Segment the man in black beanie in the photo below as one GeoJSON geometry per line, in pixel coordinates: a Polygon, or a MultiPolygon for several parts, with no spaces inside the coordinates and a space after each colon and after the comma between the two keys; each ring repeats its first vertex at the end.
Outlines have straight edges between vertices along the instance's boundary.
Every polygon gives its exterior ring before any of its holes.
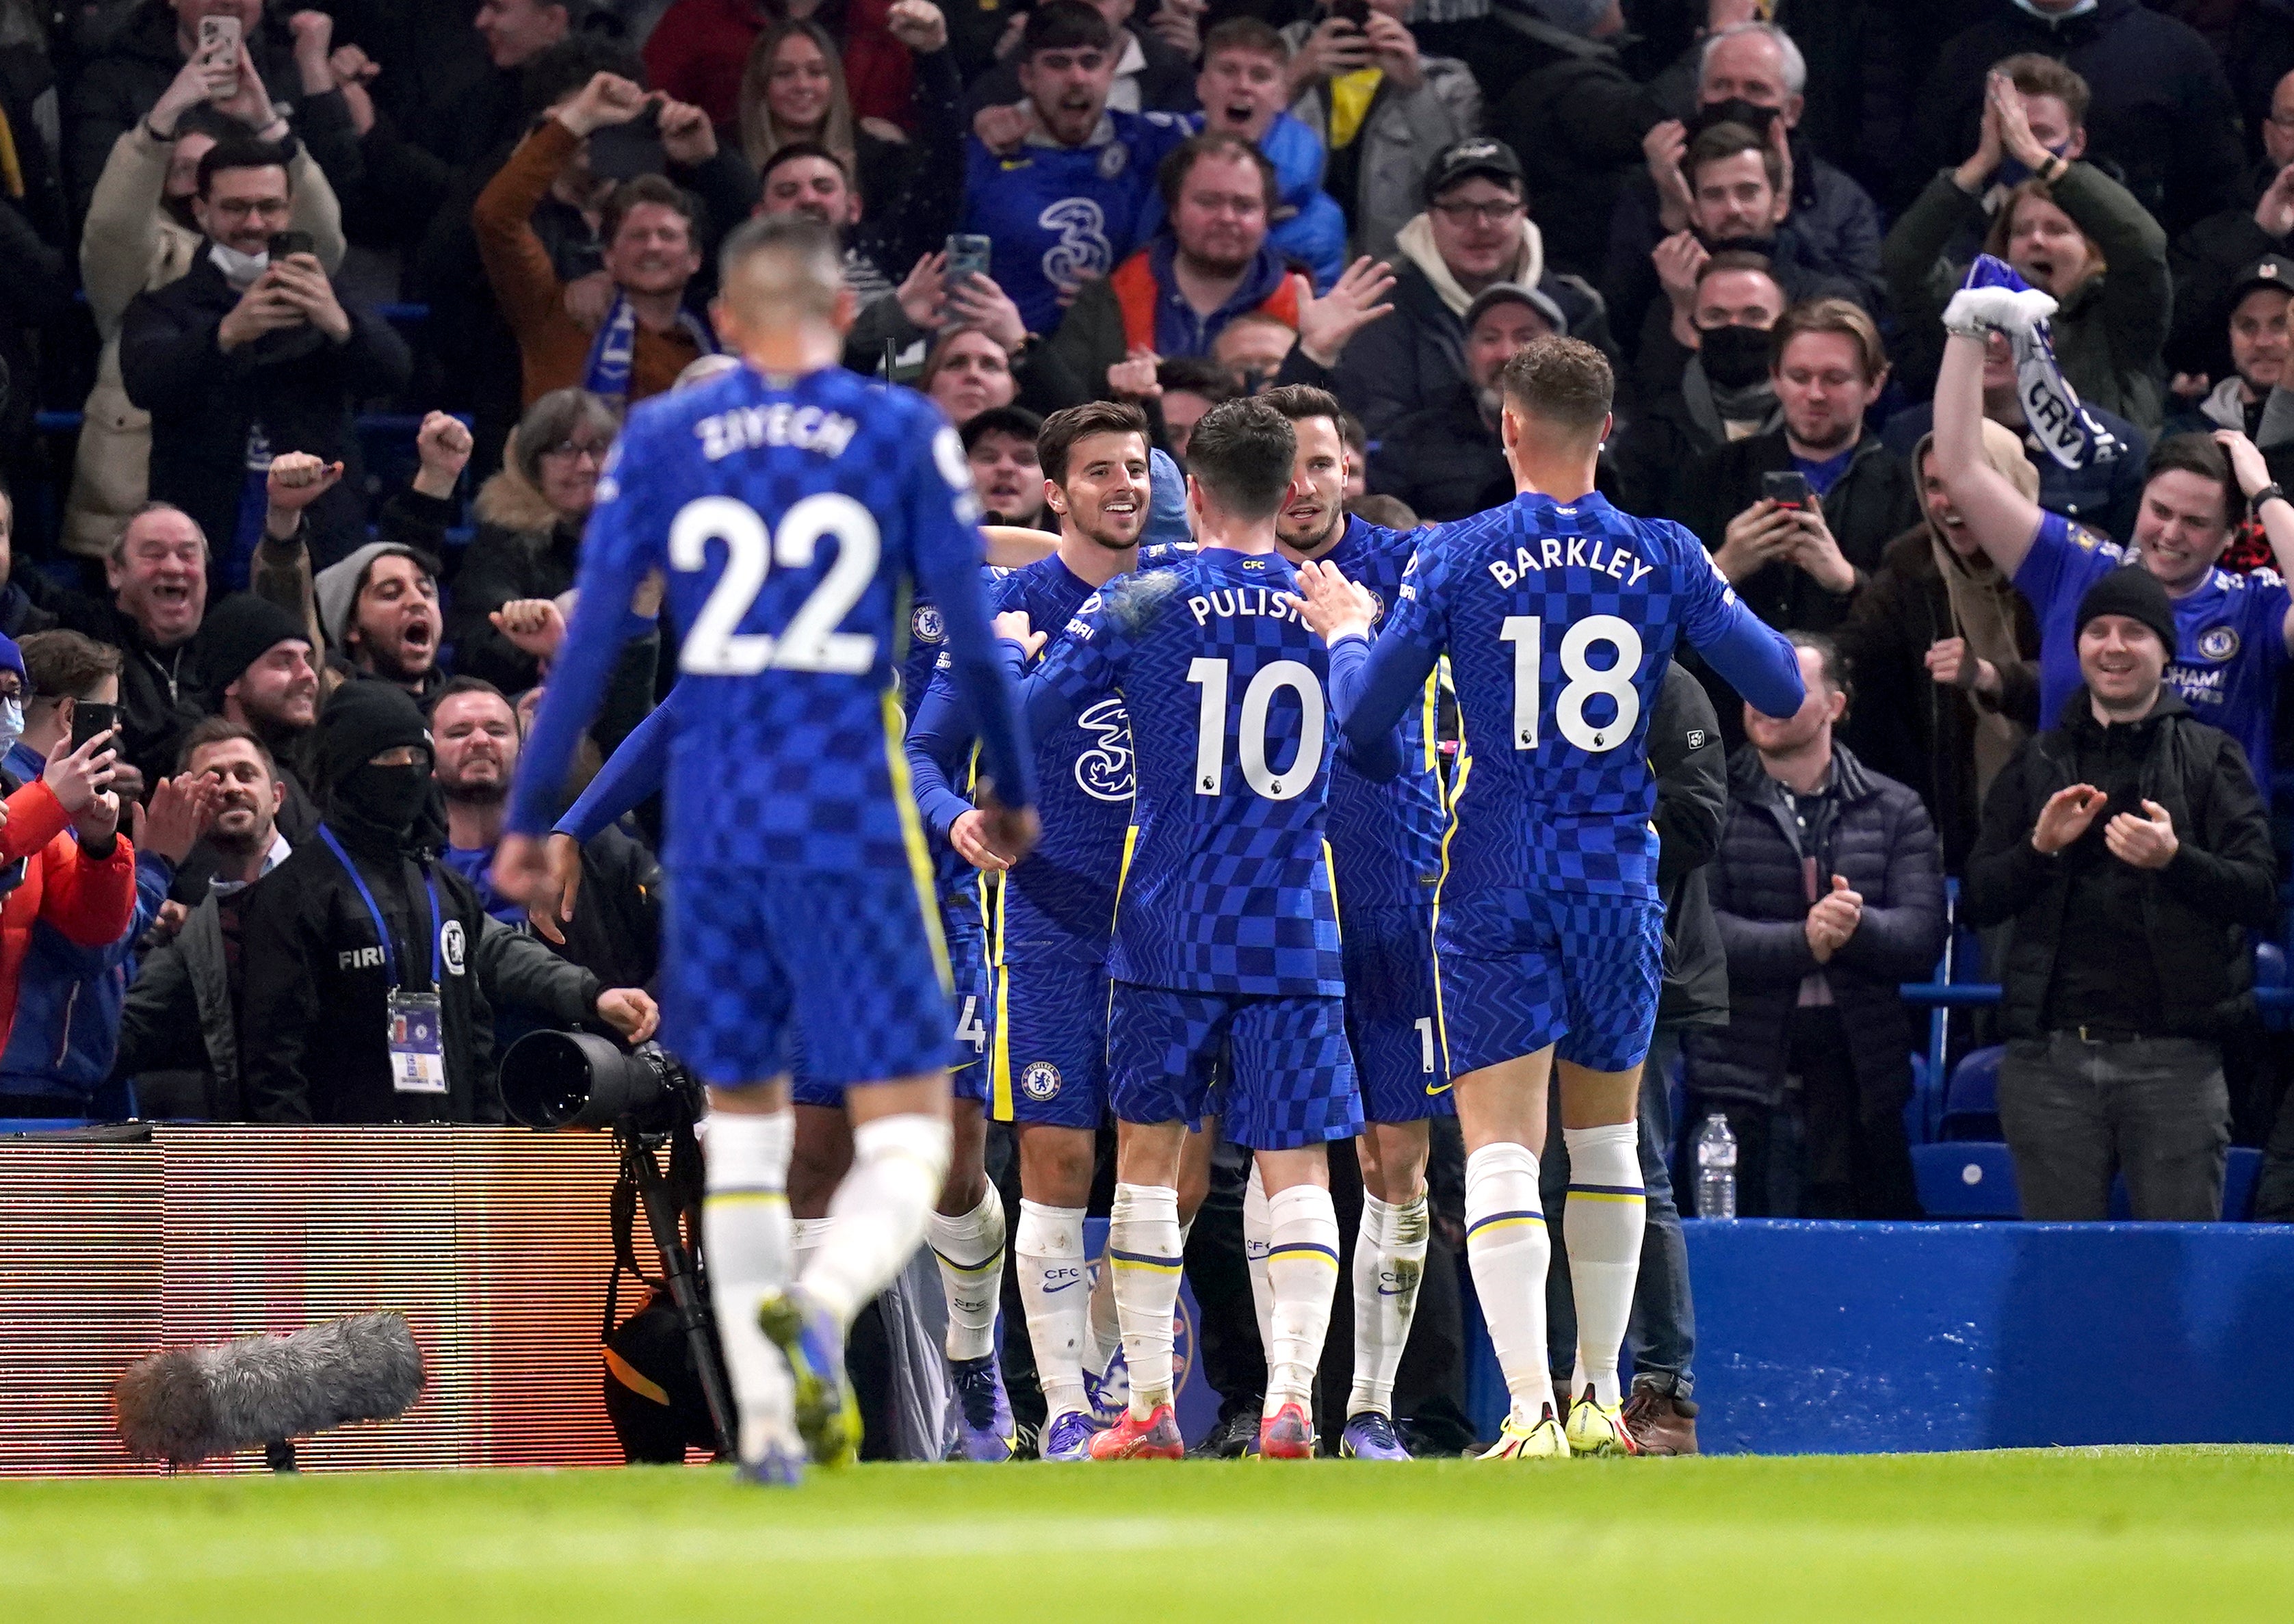
{"type": "Polygon", "coordinates": [[[198,665],[203,686],[223,718],[254,731],[277,763],[286,792],[278,823],[291,842],[300,846],[315,828],[319,814],[305,784],[312,770],[306,751],[318,718],[319,682],[309,629],[281,605],[249,592],[228,596],[207,613],[198,649],[198,665]]]}
{"type": "Polygon", "coordinates": [[[316,741],[322,823],[248,898],[243,937],[244,1101],[252,1120],[284,1122],[499,1122],[504,1114],[492,1065],[490,1012],[468,972],[484,910],[466,881],[435,859],[429,733],[412,699],[388,684],[348,683],[328,702],[316,741]]]}
{"type": "Polygon", "coordinates": [[[2249,932],[2267,929],[2276,916],[2275,867],[2266,810],[2241,747],[2228,734],[2200,722],[2162,677],[2177,643],[2174,606],[2158,577],[2138,566],[2107,571],[2082,596],[2076,619],[2080,687],[2057,726],[2030,739],[1993,784],[1965,878],[1964,919],[1976,927],[2015,923],[2001,974],[2007,1046],[1999,1079],[1999,1116],[2015,1162],[2024,1217],[2046,1221],[2105,1218],[2114,1169],[2124,1173],[2135,1219],[2209,1222],[2220,1217],[2230,1115],[2219,1037],[2252,1014],[2249,932]]]}

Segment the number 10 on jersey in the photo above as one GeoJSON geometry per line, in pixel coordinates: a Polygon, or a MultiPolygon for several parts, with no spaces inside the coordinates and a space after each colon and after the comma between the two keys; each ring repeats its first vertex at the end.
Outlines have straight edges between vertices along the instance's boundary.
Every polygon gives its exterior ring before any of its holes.
{"type": "MultiPolygon", "coordinates": [[[[1558,659],[1566,681],[1555,702],[1555,723],[1564,741],[1590,753],[1619,747],[1630,738],[1639,717],[1639,696],[1632,683],[1643,660],[1644,646],[1639,630],[1631,622],[1613,615],[1592,615],[1574,622],[1563,636],[1558,659]],[[1587,722],[1586,702],[1595,695],[1607,695],[1615,707],[1615,719],[1598,725],[1587,722]],[[1617,658],[1607,669],[1596,670],[1587,661],[1588,651],[1598,642],[1615,647],[1617,658]]],[[[1499,640],[1514,646],[1513,746],[1517,750],[1535,750],[1540,743],[1541,676],[1542,623],[1541,617],[1513,615],[1503,620],[1499,640]]]]}

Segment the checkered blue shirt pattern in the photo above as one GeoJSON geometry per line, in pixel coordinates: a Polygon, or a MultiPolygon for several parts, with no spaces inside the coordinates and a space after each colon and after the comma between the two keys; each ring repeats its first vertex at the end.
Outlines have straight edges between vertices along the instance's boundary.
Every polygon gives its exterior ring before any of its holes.
{"type": "MultiPolygon", "coordinates": [[[[1122,696],[1110,692],[1081,707],[1069,725],[1034,739],[1043,836],[1033,851],[1005,876],[1000,938],[1003,956],[1016,962],[1050,954],[1102,962],[1108,950],[1127,831],[1132,819],[1134,783],[1132,730],[1122,696]]],[[[1028,613],[1032,626],[1048,634],[1044,659],[1067,637],[1067,625],[1095,591],[1055,556],[1013,572],[990,589],[990,615],[1014,610],[1028,613]]]]}
{"type": "MultiPolygon", "coordinates": [[[[685,630],[683,684],[699,688],[671,749],[665,857],[672,865],[766,865],[836,873],[908,867],[913,811],[896,784],[885,709],[919,581],[931,582],[943,621],[952,605],[980,627],[978,501],[958,438],[929,400],[907,391],[882,389],[840,368],[777,380],[744,366],[710,384],[644,402],[634,410],[604,470],[581,559],[581,604],[622,605],[647,570],[671,565],[671,532],[679,524],[704,528],[701,567],[668,567],[670,613],[685,630]],[[834,632],[863,639],[858,670],[801,669],[785,658],[785,640],[799,613],[828,613],[834,632]],[[741,676],[696,667],[712,610],[736,637],[781,639],[765,669],[741,676]],[[788,523],[793,508],[818,496],[844,499],[807,514],[832,516],[826,530],[788,523]],[[837,571],[864,554],[872,567],[857,580],[837,571]],[[708,498],[731,499],[715,510],[697,507],[708,498]],[[749,591],[739,567],[761,574],[749,591]]],[[[608,639],[574,637],[551,686],[593,692],[614,650],[608,639]]]]}
{"type": "MultiPolygon", "coordinates": [[[[1386,783],[1371,782],[1343,758],[1332,768],[1329,830],[1336,889],[1344,918],[1362,909],[1418,905],[1431,897],[1439,874],[1440,844],[1446,818],[1423,707],[1413,706],[1400,722],[1402,772],[1386,783]]],[[[1349,517],[1340,540],[1319,558],[1373,593],[1381,606],[1379,621],[1396,599],[1417,537],[1349,517]]]]}
{"type": "Polygon", "coordinates": [[[1185,990],[1332,995],[1344,992],[1338,933],[1324,849],[1329,779],[1338,744],[1326,699],[1327,649],[1284,603],[1296,588],[1295,572],[1279,556],[1209,548],[1168,571],[1120,579],[1070,624],[1068,636],[1031,681],[1049,686],[1075,713],[1104,694],[1120,692],[1134,722],[1136,831],[1119,901],[1109,972],[1119,980],[1185,990]],[[1289,662],[1313,690],[1311,702],[1272,678],[1260,692],[1265,710],[1244,738],[1246,702],[1261,671],[1289,662]],[[1215,673],[1225,682],[1225,702],[1214,719],[1220,734],[1206,747],[1200,721],[1215,673]],[[1311,775],[1284,776],[1301,763],[1302,745],[1314,752],[1311,775]],[[1306,742],[1303,727],[1310,708],[1320,716],[1317,737],[1306,742]],[[1218,766],[1205,791],[1197,763],[1213,758],[1218,766]],[[1257,767],[1270,793],[1252,786],[1250,765],[1257,767]]]}
{"type": "Polygon", "coordinates": [[[1450,656],[1470,763],[1455,795],[1443,901],[1495,886],[1654,897],[1658,841],[1650,825],[1656,788],[1645,755],[1646,731],[1677,637],[1712,642],[1744,611],[1698,540],[1678,524],[1625,516],[1596,493],[1566,507],[1541,493],[1525,493],[1512,502],[1424,535],[1384,633],[1450,656]],[[1535,670],[1534,704],[1521,691],[1517,662],[1535,670]],[[1615,671],[1631,644],[1639,647],[1630,671],[1615,671]]]}

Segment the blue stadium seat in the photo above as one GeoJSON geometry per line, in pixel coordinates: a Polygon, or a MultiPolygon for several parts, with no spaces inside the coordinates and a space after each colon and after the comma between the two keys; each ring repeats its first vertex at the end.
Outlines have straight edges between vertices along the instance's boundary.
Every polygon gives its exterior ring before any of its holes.
{"type": "Polygon", "coordinates": [[[1932,1084],[1929,1074],[1928,1056],[1916,1051],[1910,1057],[1912,1074],[1912,1092],[1903,1108],[1903,1118],[1908,1142],[1916,1145],[1932,1141],[1931,1125],[1939,1114],[1940,1107],[1931,1097],[1932,1084]]]}
{"type": "Polygon", "coordinates": [[[2013,1161],[2005,1143],[1968,1141],[1914,1147],[1911,1152],[1918,1195],[1925,1215],[1932,1219],[2013,1219],[2021,1216],[2013,1161]]]}
{"type": "Polygon", "coordinates": [[[1973,1051],[1961,1059],[1954,1069],[1945,1092],[1939,1138],[1947,1141],[1998,1141],[2002,1138],[1997,1112],[1998,1069],[2005,1048],[1996,1045],[1973,1051]]]}
{"type": "Polygon", "coordinates": [[[2263,1157],[2261,1150],[2248,1147],[2233,1147],[2228,1152],[2224,1190],[2222,1218],[2224,1222],[2244,1222],[2250,1220],[2263,1157]]]}
{"type": "Polygon", "coordinates": [[[81,1118],[16,1118],[0,1117],[0,1135],[45,1133],[96,1125],[95,1119],[81,1118]]]}

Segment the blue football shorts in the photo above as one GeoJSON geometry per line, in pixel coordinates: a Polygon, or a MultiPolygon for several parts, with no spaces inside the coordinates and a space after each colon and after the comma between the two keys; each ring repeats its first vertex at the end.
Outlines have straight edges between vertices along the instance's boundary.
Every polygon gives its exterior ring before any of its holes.
{"type": "Polygon", "coordinates": [[[1432,952],[1432,905],[1346,908],[1341,916],[1346,1028],[1358,1073],[1363,1115],[1373,1123],[1403,1123],[1455,1114],[1439,1037],[1438,1003],[1432,952]]]}
{"type": "Polygon", "coordinates": [[[1649,1047],[1662,980],[1664,912],[1660,902],[1635,897],[1493,888],[1441,902],[1436,939],[1443,1031],[1452,1077],[1556,1045],[1557,1058],[1596,1071],[1622,1072],[1641,1062],[1649,1047]]]}
{"type": "Polygon", "coordinates": [[[989,1095],[991,1116],[997,1121],[1096,1131],[1106,1115],[1110,984],[1103,962],[1078,957],[1039,956],[1014,962],[1008,955],[994,970],[996,992],[989,1095]]]}
{"type": "Polygon", "coordinates": [[[906,869],[841,873],[728,865],[671,873],[665,919],[663,1041],[712,1086],[763,1083],[795,1068],[800,1052],[812,1103],[841,1104],[844,1087],[943,1070],[948,1065],[956,1011],[937,914],[906,869]]]}
{"type": "Polygon", "coordinates": [[[1295,1149],[1359,1134],[1363,1122],[1353,1056],[1347,1045],[1344,1000],[1338,996],[1269,995],[1184,991],[1116,982],[1110,1017],[1110,1095],[1119,1119],[1145,1124],[1219,1116],[1224,1135],[1236,1144],[1260,1150],[1295,1149]]]}

